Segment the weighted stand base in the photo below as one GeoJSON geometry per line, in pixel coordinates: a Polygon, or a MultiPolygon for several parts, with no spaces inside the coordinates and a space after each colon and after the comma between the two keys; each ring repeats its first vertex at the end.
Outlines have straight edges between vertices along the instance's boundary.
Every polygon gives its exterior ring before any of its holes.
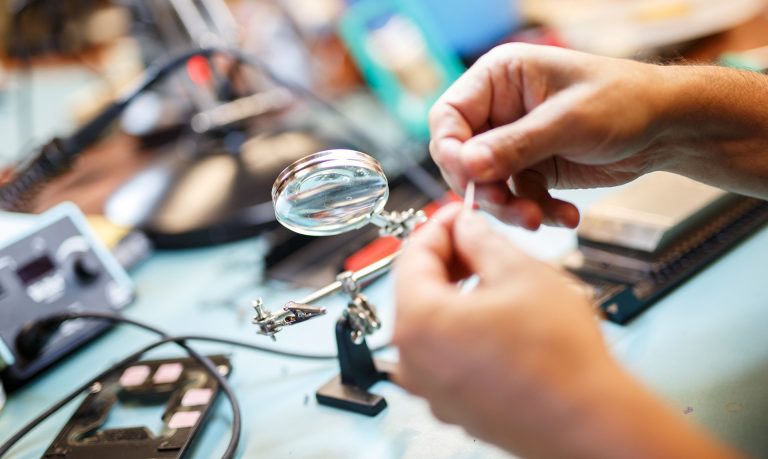
{"type": "Polygon", "coordinates": [[[316,399],[320,404],[358,413],[369,416],[375,416],[387,407],[386,401],[382,396],[371,393],[357,386],[343,384],[341,381],[341,375],[338,375],[320,388],[316,393],[316,399]]]}
{"type": "Polygon", "coordinates": [[[354,343],[351,336],[352,329],[346,317],[342,317],[336,324],[336,335],[339,361],[341,373],[320,388],[316,393],[316,398],[319,404],[329,406],[370,416],[374,416],[381,412],[387,405],[386,400],[381,396],[371,393],[367,389],[377,382],[389,379],[389,369],[393,365],[382,362],[375,363],[370,350],[364,340],[360,343],[354,343]]]}

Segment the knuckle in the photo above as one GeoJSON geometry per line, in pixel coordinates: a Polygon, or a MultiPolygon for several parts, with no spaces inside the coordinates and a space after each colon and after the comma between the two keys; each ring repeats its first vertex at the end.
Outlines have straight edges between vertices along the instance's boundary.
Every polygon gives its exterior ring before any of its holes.
{"type": "Polygon", "coordinates": [[[526,131],[515,130],[507,133],[503,142],[497,145],[491,146],[491,152],[498,163],[502,165],[509,171],[511,175],[519,172],[525,158],[532,154],[532,143],[531,134],[526,131]]]}
{"type": "Polygon", "coordinates": [[[490,49],[481,59],[491,60],[495,61],[500,59],[504,59],[515,53],[519,48],[519,43],[502,43],[504,44],[497,45],[490,49]]]}
{"type": "Polygon", "coordinates": [[[507,53],[508,48],[507,44],[500,44],[502,45],[497,45],[492,48],[482,56],[480,57],[479,62],[485,64],[502,60],[507,53]]]}
{"type": "Polygon", "coordinates": [[[516,56],[522,55],[526,53],[530,46],[528,44],[517,42],[510,43],[506,43],[497,45],[480,58],[486,61],[495,62],[504,61],[516,56]]]}
{"type": "MultiPolygon", "coordinates": [[[[436,127],[443,118],[443,114],[445,110],[444,104],[439,100],[433,104],[428,113],[428,120],[429,126],[431,131],[434,131],[436,127]]],[[[435,133],[431,132],[433,134],[435,133]]]]}

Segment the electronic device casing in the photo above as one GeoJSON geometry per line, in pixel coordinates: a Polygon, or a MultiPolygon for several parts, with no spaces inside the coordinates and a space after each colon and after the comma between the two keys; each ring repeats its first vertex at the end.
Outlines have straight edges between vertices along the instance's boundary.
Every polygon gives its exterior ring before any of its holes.
{"type": "Polygon", "coordinates": [[[104,245],[96,238],[79,208],[71,203],[63,203],[43,213],[34,228],[0,245],[0,377],[7,389],[12,390],[109,328],[109,323],[84,319],[68,321],[53,335],[34,359],[26,359],[16,348],[16,337],[24,325],[55,313],[83,311],[116,312],[132,302],[135,294],[133,282],[104,245]]]}
{"type": "MultiPolygon", "coordinates": [[[[211,412],[220,388],[218,382],[196,361],[190,357],[136,362],[133,366],[142,366],[151,370],[144,382],[134,386],[123,386],[121,375],[126,368],[121,368],[104,377],[91,391],[82,402],[43,455],[43,458],[81,459],[94,458],[131,459],[149,458],[160,459],[178,459],[187,455],[197,434],[202,430],[207,419],[211,412]],[[141,425],[118,428],[103,428],[114,406],[121,404],[131,404],[135,406],[146,406],[161,402],[165,405],[162,417],[163,425],[161,432],[155,433],[141,425]],[[154,379],[163,365],[183,365],[183,370],[176,380],[159,382],[154,379]],[[192,406],[184,405],[185,394],[191,390],[203,389],[213,392],[210,397],[192,406]],[[194,412],[199,415],[190,425],[179,427],[172,426],[173,415],[194,412]]],[[[232,369],[229,358],[221,354],[208,357],[224,377],[228,376],[232,369]]]]}

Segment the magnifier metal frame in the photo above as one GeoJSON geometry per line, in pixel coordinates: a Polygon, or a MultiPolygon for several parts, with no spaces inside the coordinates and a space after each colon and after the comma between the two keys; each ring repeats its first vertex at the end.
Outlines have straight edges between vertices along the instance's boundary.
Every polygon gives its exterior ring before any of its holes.
{"type": "MultiPolygon", "coordinates": [[[[272,195],[277,220],[286,227],[299,233],[313,235],[336,235],[358,228],[370,222],[380,227],[380,234],[406,238],[426,217],[422,211],[387,212],[383,210],[389,196],[388,183],[380,163],[371,156],[353,150],[329,150],[313,154],[294,162],[279,174],[273,186],[272,195]],[[323,193],[336,193],[340,187],[366,186],[365,181],[354,183],[355,174],[361,169],[383,180],[375,183],[378,188],[367,197],[364,190],[354,189],[339,202],[323,200],[323,193]],[[297,210],[296,220],[284,218],[282,203],[288,201],[288,212],[300,206],[303,199],[305,204],[309,203],[306,215],[297,210]],[[344,172],[352,172],[352,182],[322,180],[324,171],[332,174],[335,170],[344,178],[344,172]],[[311,223],[313,215],[317,215],[318,227],[301,226],[301,218],[307,218],[311,223]],[[300,186],[315,176],[319,179],[316,183],[310,183],[305,190],[300,186]],[[287,189],[296,183],[299,190],[287,189]],[[364,205],[362,207],[351,205],[344,207],[348,203],[364,205]],[[330,211],[330,218],[324,213],[325,209],[330,211]],[[382,195],[382,183],[385,188],[382,195]]],[[[390,371],[386,364],[374,360],[364,338],[381,328],[381,321],[375,307],[360,290],[360,283],[380,276],[390,269],[399,252],[396,252],[356,272],[348,271],[338,275],[336,281],[316,291],[298,302],[289,301],[279,310],[273,312],[265,307],[261,299],[254,301],[253,305],[256,315],[252,320],[259,333],[273,338],[284,328],[325,315],[327,310],[312,303],[342,291],[349,297],[347,307],[336,323],[335,332],[341,373],[315,392],[318,403],[372,416],[377,414],[387,406],[382,396],[367,391],[376,381],[389,380],[390,371]]]]}
{"type": "Polygon", "coordinates": [[[319,152],[300,159],[290,165],[279,174],[272,188],[272,198],[275,210],[276,219],[283,225],[292,230],[301,234],[316,236],[325,236],[341,234],[364,226],[369,222],[381,228],[381,233],[401,238],[406,237],[414,228],[417,224],[422,222],[425,218],[423,214],[412,209],[401,212],[388,212],[383,210],[389,196],[389,190],[375,201],[370,213],[364,216],[351,215],[348,222],[344,223],[344,217],[339,218],[337,227],[330,230],[298,225],[293,221],[285,217],[278,207],[278,199],[285,193],[290,185],[302,181],[326,171],[363,169],[381,178],[384,185],[389,186],[381,164],[376,159],[364,153],[352,150],[337,149],[319,152]]]}
{"type": "MultiPolygon", "coordinates": [[[[387,181],[380,163],[374,158],[362,152],[341,149],[322,151],[295,161],[279,174],[272,188],[272,198],[276,208],[276,219],[287,228],[302,234],[317,235],[333,235],[359,228],[370,222],[380,227],[380,234],[403,238],[407,237],[418,224],[426,220],[425,213],[413,209],[397,212],[388,212],[383,210],[389,195],[389,189],[372,207],[371,213],[361,218],[354,216],[349,223],[330,231],[296,226],[293,222],[287,221],[277,209],[278,198],[284,194],[289,185],[309,178],[316,174],[336,169],[347,170],[361,168],[380,177],[387,186],[387,181]]],[[[390,269],[399,252],[396,252],[356,272],[345,272],[340,274],[336,281],[318,290],[300,301],[286,303],[283,308],[275,312],[271,311],[265,307],[260,299],[253,302],[256,313],[253,322],[259,329],[259,333],[272,337],[284,327],[297,324],[325,314],[326,309],[312,305],[317,301],[341,291],[345,292],[350,298],[347,312],[355,341],[359,341],[366,335],[379,328],[380,324],[375,309],[361,294],[357,286],[360,282],[380,276],[390,269]]]]}

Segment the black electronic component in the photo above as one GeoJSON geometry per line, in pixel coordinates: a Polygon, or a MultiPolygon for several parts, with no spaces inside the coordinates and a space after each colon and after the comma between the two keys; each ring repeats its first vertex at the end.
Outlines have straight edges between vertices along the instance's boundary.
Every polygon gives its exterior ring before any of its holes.
{"type": "Polygon", "coordinates": [[[27,263],[16,271],[17,275],[24,285],[29,285],[55,269],[55,266],[48,255],[45,254],[27,263]]]}
{"type": "MultiPolygon", "coordinates": [[[[138,362],[118,371],[114,371],[93,385],[90,392],[46,451],[42,458],[84,459],[108,457],[121,459],[168,458],[180,458],[184,456],[208,415],[220,389],[218,382],[195,359],[183,358],[138,362]],[[102,428],[109,418],[110,412],[118,405],[157,405],[162,403],[166,406],[162,415],[163,426],[160,432],[153,432],[145,426],[136,426],[116,428],[102,428]]],[[[211,360],[222,375],[227,376],[231,370],[230,362],[225,356],[210,356],[211,360]]]]}
{"type": "Polygon", "coordinates": [[[75,257],[73,265],[74,272],[80,282],[85,284],[93,282],[97,279],[103,271],[103,268],[99,259],[90,253],[82,253],[75,257]]]}
{"type": "Polygon", "coordinates": [[[86,309],[95,311],[116,312],[131,302],[134,295],[132,282],[111,255],[91,233],[82,213],[73,204],[64,204],[52,209],[40,217],[40,223],[21,237],[0,247],[0,283],[3,287],[0,297],[0,375],[7,388],[13,389],[108,328],[106,322],[77,321],[61,329],[57,324],[23,338],[20,333],[26,325],[54,313],[74,312],[86,309]]]}
{"type": "Polygon", "coordinates": [[[658,253],[647,253],[608,245],[580,241],[580,255],[578,261],[567,266],[573,272],[595,288],[597,302],[604,312],[607,319],[620,324],[626,323],[699,271],[745,239],[768,222],[768,202],[752,198],[734,197],[727,208],[703,223],[679,236],[674,243],[658,253]]]}

